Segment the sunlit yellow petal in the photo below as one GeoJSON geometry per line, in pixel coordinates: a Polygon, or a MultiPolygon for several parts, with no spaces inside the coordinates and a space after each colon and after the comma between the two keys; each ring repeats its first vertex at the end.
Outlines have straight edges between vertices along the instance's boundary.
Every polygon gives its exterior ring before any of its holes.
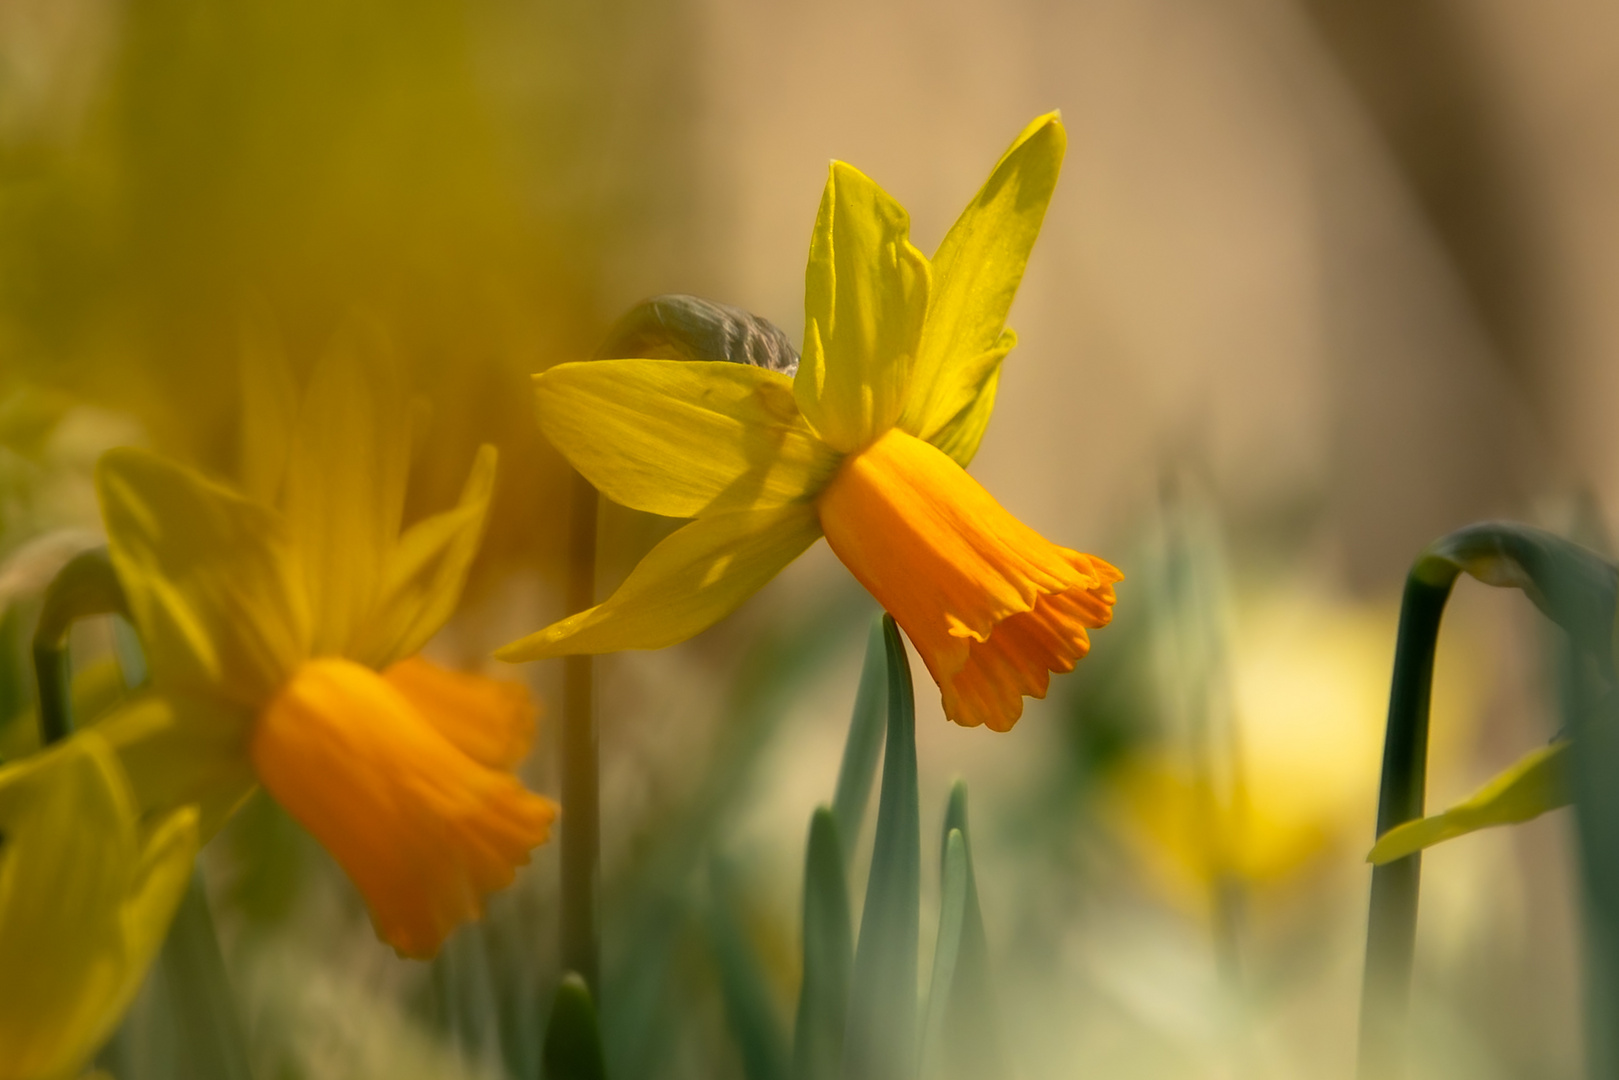
{"type": "Polygon", "coordinates": [[[516,662],[563,655],[661,648],[687,639],[729,614],[820,537],[820,526],[811,504],[792,504],[783,507],[698,518],[663,540],[637,565],[623,585],[605,602],[508,645],[496,652],[496,658],[516,662]]]}
{"type": "Polygon", "coordinates": [[[1053,544],[1014,518],[953,461],[931,445],[895,428],[860,454],[851,456],[818,501],[820,518],[833,551],[906,631],[941,690],[945,714],[956,723],[1007,731],[1022,714],[1022,696],[1044,697],[1051,672],[1068,672],[1089,649],[1087,629],[1104,626],[1110,620],[1118,571],[1101,560],[1053,544]]]}
{"type": "Polygon", "coordinates": [[[341,336],[314,371],[301,408],[285,484],[284,505],[288,524],[298,545],[312,616],[312,650],[315,655],[345,654],[382,594],[384,557],[401,525],[410,454],[409,408],[382,345],[357,328],[341,336]]]}
{"type": "Polygon", "coordinates": [[[975,455],[993,412],[1003,360],[1016,343],[1016,334],[1009,329],[1004,331],[992,350],[952,366],[950,378],[958,387],[971,390],[966,404],[951,418],[945,421],[927,440],[965,468],[975,455]]]}
{"type": "Polygon", "coordinates": [[[156,685],[172,692],[222,697],[251,706],[267,698],[308,652],[309,615],[288,536],[277,514],[185,468],[143,451],[120,448],[104,455],[97,469],[97,484],[113,562],[147,651],[156,685]]]}
{"type": "Polygon", "coordinates": [[[1562,740],[1529,753],[1493,779],[1472,796],[1443,813],[1408,822],[1383,833],[1367,857],[1373,864],[1384,864],[1442,842],[1488,827],[1526,822],[1546,812],[1570,804],[1566,775],[1566,757],[1570,744],[1562,740]]]}
{"type": "Polygon", "coordinates": [[[793,390],[802,413],[825,441],[845,453],[860,448],[897,421],[904,405],[928,300],[929,274],[927,262],[908,240],[909,216],[901,206],[866,176],[843,162],[833,162],[813,231],[806,277],[804,350],[793,390]]]}
{"type": "Polygon", "coordinates": [[[265,788],[333,854],[365,898],[380,936],[406,957],[430,958],[457,924],[481,916],[484,896],[509,884],[531,849],[546,840],[558,809],[550,801],[526,791],[511,773],[482,765],[465,754],[383,677],[349,660],[321,659],[308,662],[260,715],[252,736],[251,757],[265,788]]]}
{"type": "Polygon", "coordinates": [[[457,507],[414,523],[388,550],[379,600],[367,615],[347,656],[378,669],[418,651],[453,614],[468,572],[477,553],[495,484],[497,455],[495,447],[485,444],[478,452],[457,507]]]}
{"type": "Polygon", "coordinates": [[[149,819],[189,805],[197,808],[199,834],[206,843],[253,791],[257,783],[247,754],[252,711],[211,698],[146,693],[123,705],[95,724],[93,731],[111,747],[119,759],[141,814],[149,819]]]}
{"type": "Polygon", "coordinates": [[[537,377],[536,394],[543,431],[572,464],[609,499],[634,509],[674,517],[773,507],[804,498],[828,480],[839,456],[809,429],[795,403],[791,379],[775,372],[736,363],[629,359],[563,364],[537,377]]]}
{"type": "MultiPolygon", "coordinates": [[[[1057,180],[1066,145],[1066,136],[1057,112],[1034,119],[1005,152],[980,191],[958,219],[933,258],[929,305],[900,426],[932,443],[942,428],[960,416],[984,386],[984,366],[972,361],[995,350],[1057,180]]],[[[953,455],[962,465],[969,463],[977,441],[961,439],[962,452],[953,455]]]]}
{"type": "Polygon", "coordinates": [[[0,1080],[31,1080],[75,1075],[111,1032],[130,1002],[162,940],[186,884],[197,845],[194,811],[184,810],[161,819],[143,837],[132,800],[110,750],[92,733],[85,733],[29,760],[0,769],[0,916],[0,1048],[0,1080]]]}
{"type": "Polygon", "coordinates": [[[479,675],[445,669],[417,655],[393,664],[382,673],[385,679],[408,700],[415,710],[463,753],[481,765],[510,771],[526,757],[533,740],[537,710],[527,688],[519,681],[490,679],[479,675]]]}

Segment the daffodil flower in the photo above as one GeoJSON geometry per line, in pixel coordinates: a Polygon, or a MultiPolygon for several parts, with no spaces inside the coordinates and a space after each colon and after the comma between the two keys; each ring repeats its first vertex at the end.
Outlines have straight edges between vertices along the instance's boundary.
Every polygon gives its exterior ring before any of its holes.
{"type": "Polygon", "coordinates": [[[585,477],[610,499],[635,509],[691,521],[652,550],[610,599],[503,648],[496,656],[511,660],[667,646],[693,636],[733,610],[823,535],[846,566],[904,628],[942,691],[944,711],[956,723],[1008,730],[1021,715],[1023,696],[1044,696],[1052,671],[1067,672],[1089,649],[1087,630],[1109,622],[1119,573],[1104,561],[1051,543],[1013,517],[966,473],[990,418],[1002,361],[1016,340],[1004,324],[1058,175],[1066,137],[1056,113],[1036,119],[1020,134],[929,262],[910,242],[907,212],[864,174],[834,161],[814,226],[806,276],[806,330],[797,376],[731,363],[625,359],[559,365],[537,377],[538,410],[547,435],[585,477]]]}
{"type": "Polygon", "coordinates": [[[66,1080],[75,1076],[112,1032],[137,991],[186,888],[198,842],[197,811],[189,806],[143,821],[114,753],[98,733],[79,734],[44,752],[0,768],[0,973],[0,1080],[66,1080]]]}
{"type": "Polygon", "coordinates": [[[300,408],[286,369],[263,358],[243,369],[250,382],[244,439],[245,492],[234,490],[154,454],[124,448],[105,455],[96,476],[112,559],[148,655],[154,692],[100,725],[122,754],[144,806],[190,802],[202,807],[204,836],[212,833],[257,781],[328,848],[364,894],[379,935],[406,956],[430,957],[457,924],[480,914],[483,896],[508,884],[532,847],[546,841],[556,806],[525,790],[513,773],[533,738],[534,711],[522,687],[441,669],[416,654],[452,612],[479,541],[496,470],[494,447],[481,448],[457,507],[400,529],[410,454],[410,412],[383,362],[355,339],[318,366],[300,408]]]}

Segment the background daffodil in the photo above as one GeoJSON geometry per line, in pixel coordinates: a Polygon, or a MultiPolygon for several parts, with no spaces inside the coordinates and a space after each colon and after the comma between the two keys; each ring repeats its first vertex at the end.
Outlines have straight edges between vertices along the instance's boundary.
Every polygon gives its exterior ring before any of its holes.
{"type": "Polygon", "coordinates": [[[1012,517],[966,473],[990,418],[1002,361],[1016,340],[1003,326],[1059,173],[1066,137],[1056,113],[1037,118],[1017,138],[929,262],[909,241],[907,212],[867,177],[847,164],[834,161],[815,222],[806,274],[806,329],[797,376],[728,363],[627,359],[558,365],[536,379],[541,426],[577,469],[609,498],[638,510],[694,520],[656,546],[610,599],[510,645],[496,655],[509,660],[667,646],[717,622],[824,534],[837,556],[905,629],[942,691],[945,713],[957,723],[1008,730],[1022,713],[1022,696],[1044,696],[1052,671],[1068,671],[1089,649],[1087,630],[1109,622],[1118,572],[1104,561],[1051,543],[1012,517]]]}
{"type": "Polygon", "coordinates": [[[493,447],[479,451],[458,506],[400,530],[411,446],[410,410],[376,346],[352,334],[315,370],[301,407],[286,367],[263,355],[245,367],[244,491],[233,490],[171,461],[134,449],[106,454],[96,477],[112,558],[149,657],[154,690],[101,725],[123,753],[146,806],[196,801],[208,836],[257,780],[337,858],[365,896],[379,934],[405,956],[430,957],[457,923],[479,915],[484,895],[509,883],[531,848],[545,841],[557,807],[524,789],[513,773],[533,738],[534,711],[522,687],[443,670],[415,654],[451,614],[479,541],[496,471],[493,447]]]}
{"type": "Polygon", "coordinates": [[[59,1080],[74,1077],[111,1033],[135,995],[186,888],[198,842],[197,810],[187,806],[142,822],[133,795],[113,752],[97,732],[79,734],[47,751],[0,769],[0,973],[0,1080],[59,1080]]]}

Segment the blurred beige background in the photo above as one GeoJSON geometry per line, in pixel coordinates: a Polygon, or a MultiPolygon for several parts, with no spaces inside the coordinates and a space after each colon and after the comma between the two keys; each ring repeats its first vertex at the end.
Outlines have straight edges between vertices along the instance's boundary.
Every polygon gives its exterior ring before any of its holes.
{"type": "MultiPolygon", "coordinates": [[[[444,652],[463,663],[556,616],[557,464],[527,413],[526,373],[587,354],[611,320],[642,297],[677,290],[742,305],[800,335],[804,258],[828,159],[855,163],[911,210],[916,244],[930,253],[1008,142],[1033,115],[1061,108],[1070,137],[1066,168],[1010,323],[1020,334],[974,474],[1010,509],[1054,539],[1121,563],[1120,625],[1101,632],[1087,670],[1150,653],[1135,704],[1159,724],[1112,787],[1045,809],[1074,849],[1035,846],[1031,805],[1098,711],[1075,675],[1005,738],[946,726],[928,685],[918,688],[924,829],[932,828],[954,773],[972,781],[986,911],[1029,1076],[1348,1076],[1378,749],[1400,579],[1422,545],[1455,526],[1497,515],[1570,529],[1585,504],[1619,527],[1619,303],[1619,9],[1593,0],[1012,0],[1008,2],[537,0],[241,0],[0,0],[0,395],[23,379],[137,415],[145,435],[107,417],[63,426],[37,466],[0,412],[0,456],[52,496],[38,526],[96,526],[86,476],[101,445],[140,437],[226,473],[234,465],[234,377],[244,301],[269,311],[302,368],[358,302],[394,332],[415,385],[440,410],[424,439],[413,509],[439,505],[477,440],[500,441],[505,471],[489,561],[444,652]],[[1251,891],[1245,1026],[1232,1023],[1231,974],[1221,973],[1208,861],[1187,824],[1186,713],[1199,694],[1234,737],[1225,769],[1247,769],[1265,829],[1236,844],[1251,891]],[[1165,550],[1190,539],[1203,560],[1201,624],[1161,596],[1165,550]],[[1130,638],[1126,616],[1167,611],[1170,630],[1130,638]],[[1213,687],[1187,673],[1200,649],[1219,653],[1213,687]]],[[[1579,974],[1564,815],[1458,842],[1428,858],[1420,998],[1435,1049],[1424,1076],[1557,1078],[1576,1074],[1579,974]]],[[[728,622],[681,648],[602,663],[607,870],[630,872],[725,757],[738,657],[853,587],[823,544],[728,622]]],[[[780,998],[790,1003],[804,821],[830,792],[860,657],[857,629],[812,688],[800,688],[741,779],[712,843],[746,860],[780,998]]],[[[1446,626],[1432,802],[1452,801],[1552,732],[1539,685],[1540,629],[1522,599],[1463,584],[1446,626]]],[[[309,986],[412,987],[360,927],[346,950],[289,954],[275,991],[323,1013],[309,986]]],[[[727,1046],[712,987],[697,981],[691,1044],[727,1046]]],[[[546,913],[555,852],[545,850],[523,886],[546,913]]],[[[554,701],[556,671],[541,664],[528,675],[554,701]]],[[[669,1074],[713,1075],[671,1054],[669,1074]]]]}

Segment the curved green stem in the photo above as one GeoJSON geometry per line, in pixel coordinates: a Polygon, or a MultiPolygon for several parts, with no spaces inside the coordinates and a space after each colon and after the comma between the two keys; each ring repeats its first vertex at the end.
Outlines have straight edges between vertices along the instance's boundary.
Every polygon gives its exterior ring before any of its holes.
{"type": "MultiPolygon", "coordinates": [[[[1443,612],[1460,567],[1424,557],[1408,576],[1402,605],[1385,740],[1376,830],[1378,836],[1423,813],[1432,677],[1437,636],[1443,612]]],[[[1359,1074],[1362,1080],[1387,1080],[1398,1075],[1403,1057],[1404,1027],[1409,998],[1420,879],[1420,852],[1373,869],[1361,1011],[1359,1074]]]]}
{"type": "Polygon", "coordinates": [[[71,675],[67,651],[68,634],[73,623],[82,618],[110,614],[128,616],[127,601],[104,547],[80,553],[64,565],[46,589],[32,648],[39,698],[39,719],[42,744],[49,745],[66,737],[74,730],[71,709],[71,675]]]}
{"type": "MultiPolygon", "coordinates": [[[[1545,531],[1514,524],[1484,523],[1459,530],[1434,543],[1419,557],[1408,576],[1402,606],[1385,741],[1376,835],[1423,815],[1429,729],[1429,712],[1435,652],[1443,610],[1456,580],[1463,571],[1489,585],[1520,588],[1546,616],[1566,630],[1575,649],[1611,670],[1612,629],[1619,572],[1595,553],[1545,531]]],[[[1364,1080],[1397,1080],[1404,1073],[1404,1042],[1411,983],[1420,882],[1420,853],[1374,868],[1371,892],[1359,1048],[1359,1076],[1364,1080]]]]}

